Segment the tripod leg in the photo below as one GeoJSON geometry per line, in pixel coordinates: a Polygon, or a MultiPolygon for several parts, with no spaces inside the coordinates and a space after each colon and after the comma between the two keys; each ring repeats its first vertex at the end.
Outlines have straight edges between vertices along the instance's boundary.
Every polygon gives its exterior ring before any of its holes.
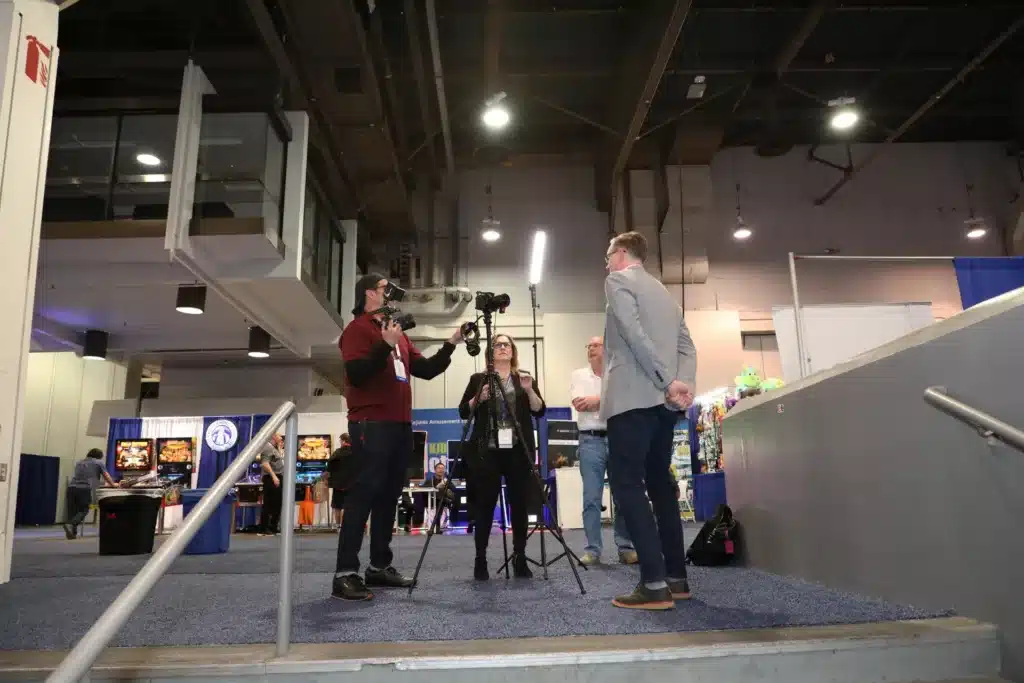
{"type": "MultiPolygon", "coordinates": [[[[447,496],[441,495],[435,511],[435,515],[428,530],[426,539],[417,562],[413,576],[413,582],[409,587],[408,594],[411,595],[418,582],[418,577],[422,566],[431,540],[434,534],[439,533],[440,520],[447,503],[447,496]]],[[[448,481],[450,482],[450,476],[448,481]]]]}
{"type": "MultiPolygon", "coordinates": [[[[501,490],[499,499],[501,507],[501,512],[500,516],[501,522],[501,530],[504,559],[504,563],[502,567],[504,571],[506,580],[510,579],[510,573],[509,569],[511,560],[508,551],[507,528],[508,528],[507,519],[507,509],[505,489],[504,486],[501,490]]],[[[502,572],[499,569],[499,574],[502,572]]]]}

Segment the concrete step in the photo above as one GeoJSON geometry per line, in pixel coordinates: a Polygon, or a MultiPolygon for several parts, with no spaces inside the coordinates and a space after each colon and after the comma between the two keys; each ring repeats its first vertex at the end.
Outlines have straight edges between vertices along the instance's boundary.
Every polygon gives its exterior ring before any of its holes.
{"type": "MultiPolygon", "coordinates": [[[[523,683],[620,683],[627,680],[648,683],[825,683],[960,682],[985,683],[998,680],[1000,657],[996,628],[967,618],[952,618],[839,626],[617,636],[389,643],[296,644],[286,658],[275,658],[272,644],[198,648],[115,648],[107,651],[92,672],[91,680],[204,682],[239,680],[256,681],[375,683],[523,683]]],[[[42,681],[63,656],[61,652],[0,652],[0,681],[42,681]]]]}

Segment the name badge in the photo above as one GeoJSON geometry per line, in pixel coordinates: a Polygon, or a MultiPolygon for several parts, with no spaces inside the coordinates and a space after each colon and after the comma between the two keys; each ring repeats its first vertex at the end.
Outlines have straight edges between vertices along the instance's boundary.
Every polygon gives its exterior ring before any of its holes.
{"type": "Polygon", "coordinates": [[[513,432],[512,428],[500,428],[498,431],[498,440],[497,438],[498,448],[502,449],[511,448],[513,443],[512,438],[513,432]]]}
{"type": "Polygon", "coordinates": [[[404,382],[408,382],[408,378],[406,372],[404,364],[400,358],[394,358],[393,360],[394,364],[395,376],[397,380],[404,382]]]}

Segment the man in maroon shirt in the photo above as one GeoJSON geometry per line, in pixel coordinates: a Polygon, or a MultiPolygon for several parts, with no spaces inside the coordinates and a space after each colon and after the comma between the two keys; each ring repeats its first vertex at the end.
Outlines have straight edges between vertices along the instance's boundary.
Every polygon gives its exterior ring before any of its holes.
{"type": "Polygon", "coordinates": [[[457,330],[434,356],[424,357],[395,322],[385,326],[376,311],[383,306],[388,279],[371,272],[356,283],[354,319],[344,330],[339,343],[345,366],[349,429],[352,442],[352,456],[359,473],[346,498],[339,539],[336,570],[332,586],[332,597],[348,600],[370,600],[374,595],[367,587],[409,587],[413,580],[400,574],[392,565],[391,543],[397,500],[405,484],[409,456],[415,446],[411,422],[412,400],[409,378],[432,379],[446,371],[461,334],[457,330]],[[367,521],[371,514],[373,519],[370,532],[370,563],[363,578],[359,573],[359,554],[367,521]]]}

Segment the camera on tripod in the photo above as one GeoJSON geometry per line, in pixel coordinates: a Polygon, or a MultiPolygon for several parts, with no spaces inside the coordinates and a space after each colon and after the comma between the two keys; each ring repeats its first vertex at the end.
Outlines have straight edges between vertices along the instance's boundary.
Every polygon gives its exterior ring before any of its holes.
{"type": "Polygon", "coordinates": [[[497,312],[504,313],[506,308],[511,304],[510,296],[506,293],[500,294],[495,294],[491,292],[476,292],[475,308],[485,314],[489,314],[497,312]]]}
{"type": "Polygon", "coordinates": [[[380,308],[373,312],[382,314],[382,323],[386,326],[393,322],[399,325],[403,332],[407,331],[416,327],[416,322],[413,315],[409,313],[402,314],[399,308],[392,304],[403,302],[407,291],[391,282],[388,282],[383,293],[384,305],[380,308]]]}

